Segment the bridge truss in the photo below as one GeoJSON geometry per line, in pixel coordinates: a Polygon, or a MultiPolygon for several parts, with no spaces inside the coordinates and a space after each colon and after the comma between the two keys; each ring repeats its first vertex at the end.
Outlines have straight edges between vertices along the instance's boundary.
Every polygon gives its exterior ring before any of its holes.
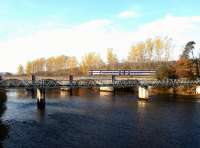
{"type": "Polygon", "coordinates": [[[48,89],[55,88],[61,88],[65,87],[76,88],[83,88],[98,87],[102,87],[111,86],[117,88],[123,88],[139,86],[146,87],[150,87],[148,86],[160,88],[167,87],[176,87],[180,86],[189,87],[196,85],[200,85],[200,79],[191,81],[187,80],[166,80],[162,81],[156,80],[118,80],[112,81],[112,79],[83,79],[70,81],[68,80],[55,80],[51,79],[43,80],[34,80],[36,81],[28,80],[27,80],[7,79],[9,80],[1,80],[0,83],[0,88],[8,89],[13,88],[25,88],[25,89],[42,88],[48,89]]]}

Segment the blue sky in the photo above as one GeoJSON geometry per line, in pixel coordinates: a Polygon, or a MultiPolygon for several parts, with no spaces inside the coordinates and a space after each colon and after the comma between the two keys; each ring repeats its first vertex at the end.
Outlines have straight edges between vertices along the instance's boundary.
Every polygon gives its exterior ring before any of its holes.
{"type": "Polygon", "coordinates": [[[110,19],[115,21],[117,26],[122,27],[127,30],[131,29],[132,30],[138,26],[144,23],[163,17],[167,14],[170,14],[178,16],[187,16],[200,15],[199,7],[198,3],[200,3],[198,0],[167,0],[165,1],[157,0],[107,0],[61,0],[57,1],[53,0],[43,0],[45,1],[37,0],[2,0],[0,3],[0,20],[2,28],[0,33],[0,37],[3,38],[6,36],[11,35],[15,32],[18,32],[21,27],[22,27],[28,31],[30,30],[37,29],[48,22],[54,23],[52,25],[64,24],[65,25],[74,25],[82,23],[88,21],[98,19],[110,19]],[[140,17],[123,21],[117,18],[117,14],[127,10],[136,12],[140,17]]]}
{"type": "Polygon", "coordinates": [[[189,35],[191,39],[199,41],[199,31],[200,19],[199,0],[168,0],[164,1],[158,0],[100,0],[45,0],[0,0],[0,49],[4,51],[5,55],[0,58],[0,71],[16,71],[16,64],[20,63],[25,64],[27,60],[31,60],[38,57],[48,57],[53,55],[64,54],[74,55],[81,58],[85,52],[96,51],[104,58],[105,56],[106,48],[114,48],[119,54],[119,59],[125,59],[129,49],[133,43],[139,41],[158,36],[168,36],[173,38],[177,43],[175,46],[179,47],[187,41],[189,35]],[[7,62],[7,58],[11,52],[16,53],[12,57],[13,60],[7,62]],[[19,57],[18,53],[25,53],[19,57]],[[80,47],[76,45],[80,43],[80,47]]]}

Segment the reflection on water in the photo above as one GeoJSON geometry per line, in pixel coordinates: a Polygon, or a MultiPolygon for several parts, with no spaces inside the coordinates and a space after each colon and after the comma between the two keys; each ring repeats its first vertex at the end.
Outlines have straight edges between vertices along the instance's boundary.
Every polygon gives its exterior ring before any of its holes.
{"type": "MultiPolygon", "coordinates": [[[[34,93],[33,95],[31,91],[27,91],[23,89],[16,90],[14,89],[9,89],[5,91],[7,91],[7,96],[10,97],[17,97],[19,99],[26,99],[28,95],[29,96],[34,95],[34,93]]],[[[35,99],[35,96],[34,97],[35,99]]]]}
{"type": "Polygon", "coordinates": [[[64,97],[70,96],[70,92],[68,91],[60,91],[60,97],[62,98],[66,98],[64,97]]]}
{"type": "Polygon", "coordinates": [[[45,115],[45,108],[43,109],[37,109],[37,118],[39,122],[40,120],[40,122],[44,120],[45,118],[44,119],[45,115]]]}
{"type": "Polygon", "coordinates": [[[100,91],[100,93],[99,91],[100,96],[112,96],[113,94],[113,92],[100,91]]]}
{"type": "MultiPolygon", "coordinates": [[[[3,123],[1,119],[0,121],[0,147],[3,147],[2,143],[5,138],[7,137],[8,133],[8,126],[3,123]]],[[[1,90],[0,91],[0,118],[1,118],[6,109],[5,103],[7,98],[6,99],[6,95],[5,91],[1,90]]]]}
{"type": "Polygon", "coordinates": [[[138,101],[138,108],[140,109],[144,109],[145,108],[147,104],[147,100],[144,100],[140,99],[142,100],[138,99],[137,103],[138,101]]]}

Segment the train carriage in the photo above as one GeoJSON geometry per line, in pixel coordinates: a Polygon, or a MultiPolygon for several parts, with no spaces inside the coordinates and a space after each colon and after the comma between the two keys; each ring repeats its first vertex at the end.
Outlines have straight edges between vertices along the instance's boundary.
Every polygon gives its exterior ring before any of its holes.
{"type": "Polygon", "coordinates": [[[89,73],[92,77],[93,74],[94,76],[97,75],[114,75],[121,76],[119,75],[132,76],[150,76],[155,75],[156,71],[152,70],[90,70],[89,73]]]}

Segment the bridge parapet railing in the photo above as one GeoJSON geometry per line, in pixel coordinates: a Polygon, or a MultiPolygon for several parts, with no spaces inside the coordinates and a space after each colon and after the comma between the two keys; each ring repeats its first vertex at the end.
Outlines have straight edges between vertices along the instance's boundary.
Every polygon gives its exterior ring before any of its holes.
{"type": "Polygon", "coordinates": [[[193,85],[200,85],[200,80],[176,80],[169,79],[165,80],[161,80],[145,81],[140,81],[140,85],[144,85],[156,87],[175,87],[182,86],[189,87],[193,85]]]}
{"type": "Polygon", "coordinates": [[[21,88],[32,87],[32,81],[28,80],[22,80],[12,79],[14,80],[10,79],[12,80],[1,80],[0,83],[0,87],[3,88],[21,88]]]}
{"type": "Polygon", "coordinates": [[[126,88],[127,87],[133,87],[139,85],[139,81],[137,80],[117,80],[113,82],[113,86],[116,87],[126,88]]]}
{"type": "Polygon", "coordinates": [[[159,80],[116,80],[112,81],[112,79],[111,79],[105,78],[107,79],[82,79],[70,81],[68,80],[38,80],[34,81],[34,83],[30,80],[19,80],[15,79],[7,80],[1,80],[0,83],[0,87],[7,88],[12,88],[16,87],[23,88],[30,88],[37,87],[35,88],[41,87],[50,88],[69,87],[92,87],[109,86],[125,88],[126,87],[142,86],[146,87],[150,86],[155,87],[173,87],[184,86],[189,87],[195,85],[200,85],[200,79],[194,80],[171,80],[173,79],[159,80]]]}

